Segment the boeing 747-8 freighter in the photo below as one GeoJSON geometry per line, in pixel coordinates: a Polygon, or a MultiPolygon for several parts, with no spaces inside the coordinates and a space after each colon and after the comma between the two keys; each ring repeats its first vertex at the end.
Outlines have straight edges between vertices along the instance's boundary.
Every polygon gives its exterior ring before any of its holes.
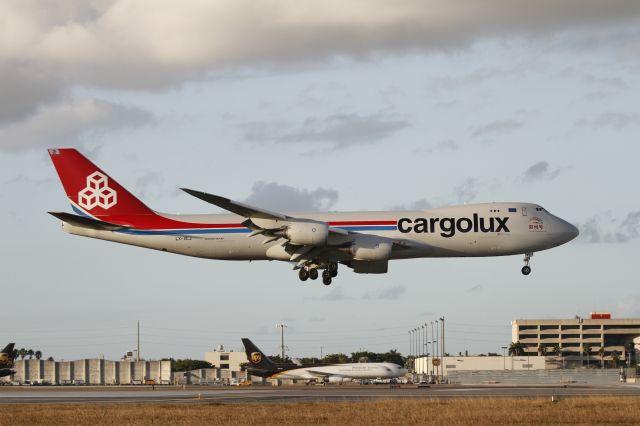
{"type": "Polygon", "coordinates": [[[537,204],[517,202],[470,204],[414,211],[308,212],[291,213],[270,211],[216,195],[184,188],[186,193],[230,212],[231,214],[183,215],[159,213],[151,209],[76,150],[59,148],[48,150],[74,212],[50,212],[63,222],[63,229],[69,233],[195,257],[224,260],[278,260],[292,263],[302,281],[317,279],[321,270],[324,285],[329,285],[337,274],[339,263],[358,273],[387,273],[389,260],[438,257],[472,257],[524,255],[523,275],[531,273],[530,260],[534,252],[556,247],[574,239],[578,234],[578,229],[568,222],[550,213],[537,204]]]}

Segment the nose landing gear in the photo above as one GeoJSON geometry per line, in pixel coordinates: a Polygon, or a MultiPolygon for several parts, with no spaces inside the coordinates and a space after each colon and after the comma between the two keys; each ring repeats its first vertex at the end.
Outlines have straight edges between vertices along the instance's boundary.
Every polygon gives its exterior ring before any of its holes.
{"type": "Polygon", "coordinates": [[[530,262],[531,258],[533,255],[533,253],[526,253],[524,257],[525,266],[523,266],[521,270],[522,274],[526,276],[530,274],[531,272],[530,262]]]}

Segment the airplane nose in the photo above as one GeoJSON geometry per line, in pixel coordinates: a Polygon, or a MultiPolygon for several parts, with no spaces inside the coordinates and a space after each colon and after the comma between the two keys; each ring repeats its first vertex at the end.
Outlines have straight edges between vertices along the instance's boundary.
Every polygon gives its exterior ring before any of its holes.
{"type": "Polygon", "coordinates": [[[559,224],[555,225],[553,230],[556,234],[560,235],[563,242],[568,242],[576,238],[579,234],[579,229],[572,224],[562,219],[559,219],[559,224]]]}
{"type": "Polygon", "coordinates": [[[579,233],[579,229],[575,226],[571,224],[569,224],[571,228],[570,233],[570,234],[572,237],[571,239],[578,237],[579,233]]]}

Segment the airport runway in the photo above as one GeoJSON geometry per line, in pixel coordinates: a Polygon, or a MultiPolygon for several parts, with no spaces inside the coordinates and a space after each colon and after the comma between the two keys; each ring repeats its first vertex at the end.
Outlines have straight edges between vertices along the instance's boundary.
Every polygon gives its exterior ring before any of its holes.
{"type": "Polygon", "coordinates": [[[0,404],[69,403],[190,403],[194,404],[203,403],[231,404],[246,403],[281,403],[347,401],[364,401],[381,399],[462,398],[487,397],[520,397],[583,396],[633,396],[640,397],[640,385],[600,386],[484,386],[435,386],[419,388],[406,386],[401,388],[391,388],[387,386],[362,386],[358,387],[338,386],[287,387],[283,388],[260,387],[242,388],[193,388],[183,389],[172,387],[158,387],[154,390],[147,388],[76,388],[36,387],[22,388],[0,387],[0,404]]]}

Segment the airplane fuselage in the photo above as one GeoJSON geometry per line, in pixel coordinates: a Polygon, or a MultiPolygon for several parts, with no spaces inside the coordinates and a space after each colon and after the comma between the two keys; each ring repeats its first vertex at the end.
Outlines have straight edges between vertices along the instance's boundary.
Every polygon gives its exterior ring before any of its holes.
{"type": "MultiPolygon", "coordinates": [[[[523,254],[549,249],[565,243],[577,235],[576,227],[551,214],[536,204],[522,203],[484,203],[411,211],[385,212],[326,212],[290,213],[294,217],[326,222],[332,227],[351,232],[384,237],[401,243],[389,253],[389,259],[401,259],[431,257],[475,257],[523,254]]],[[[176,215],[157,213],[167,220],[156,227],[142,229],[134,228],[116,231],[96,230],[63,222],[63,229],[69,233],[196,257],[225,260],[290,260],[290,254],[278,249],[282,244],[282,240],[263,244],[265,238],[260,236],[247,237],[252,230],[243,225],[244,218],[233,214],[189,215],[176,215]]],[[[327,241],[328,245],[339,245],[344,237],[336,236],[327,241]]],[[[118,222],[126,224],[126,219],[118,222]]]]}
{"type": "Polygon", "coordinates": [[[269,378],[308,380],[316,380],[325,378],[356,379],[397,378],[405,375],[407,370],[393,363],[346,363],[321,366],[308,366],[290,369],[282,372],[275,373],[269,378]]]}

